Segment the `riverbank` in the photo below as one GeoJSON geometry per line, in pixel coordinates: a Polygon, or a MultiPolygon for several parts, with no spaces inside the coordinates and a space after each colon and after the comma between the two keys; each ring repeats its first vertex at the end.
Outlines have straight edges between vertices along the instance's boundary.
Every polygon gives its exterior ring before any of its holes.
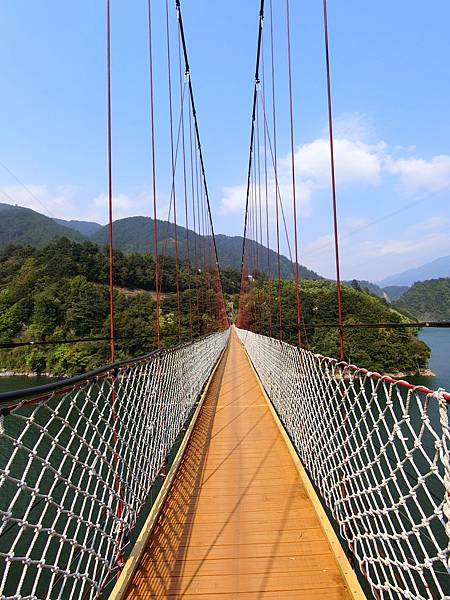
{"type": "MultiPolygon", "coordinates": [[[[0,371],[0,377],[27,377],[31,378],[40,377],[53,378],[53,379],[58,377],[52,373],[46,372],[41,373],[33,372],[17,371],[9,370],[0,371]]],[[[68,375],[63,375],[58,379],[63,379],[68,377],[68,375]]]]}
{"type": "Polygon", "coordinates": [[[394,379],[400,379],[408,377],[436,377],[436,374],[429,368],[423,368],[425,369],[420,369],[412,371],[406,372],[383,373],[384,376],[390,377],[394,379]]]}
{"type": "MultiPolygon", "coordinates": [[[[0,370],[0,377],[26,377],[30,378],[43,377],[53,379],[57,378],[60,379],[64,379],[70,377],[67,373],[59,376],[49,372],[44,372],[40,373],[28,371],[0,370]]],[[[381,373],[381,375],[393,378],[394,379],[398,379],[414,377],[436,377],[435,373],[429,368],[424,368],[416,370],[405,372],[398,371],[396,372],[381,373]]]]}

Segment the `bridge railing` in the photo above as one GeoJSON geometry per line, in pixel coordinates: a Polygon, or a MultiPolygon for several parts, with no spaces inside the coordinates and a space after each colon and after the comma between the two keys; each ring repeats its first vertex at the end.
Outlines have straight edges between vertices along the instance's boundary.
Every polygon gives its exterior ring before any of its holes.
{"type": "Polygon", "coordinates": [[[350,557],[356,561],[376,598],[440,599],[449,597],[450,589],[449,551],[450,539],[449,394],[413,386],[304,350],[265,336],[238,329],[238,334],[311,479],[323,501],[330,510],[349,549],[350,557]]]}
{"type": "Polygon", "coordinates": [[[0,395],[0,598],[96,598],[122,565],[124,549],[156,479],[164,467],[167,456],[193,409],[227,341],[229,332],[224,331],[172,349],[158,351],[135,360],[115,364],[88,374],[32,390],[0,395]]]}

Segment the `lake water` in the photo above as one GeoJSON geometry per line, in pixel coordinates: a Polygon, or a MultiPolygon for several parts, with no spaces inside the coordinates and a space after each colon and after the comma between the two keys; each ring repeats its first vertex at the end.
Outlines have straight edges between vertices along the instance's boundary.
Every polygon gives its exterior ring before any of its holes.
{"type": "Polygon", "coordinates": [[[35,377],[17,376],[11,377],[0,377],[0,393],[43,385],[57,380],[56,378],[52,378],[40,376],[35,377]]]}
{"type": "MultiPolygon", "coordinates": [[[[421,330],[419,334],[419,338],[429,345],[432,350],[430,365],[431,370],[435,373],[435,377],[411,377],[405,378],[411,383],[428,387],[434,390],[441,387],[450,392],[450,328],[430,328],[421,330]]],[[[18,376],[14,377],[0,377],[0,393],[10,391],[17,389],[22,389],[46,384],[57,380],[46,377],[31,377],[18,376]]]]}
{"type": "Polygon", "coordinates": [[[429,364],[431,370],[435,375],[435,377],[410,377],[406,379],[413,384],[426,386],[434,390],[439,388],[443,388],[450,392],[450,328],[430,328],[421,330],[418,337],[427,344],[432,350],[431,358],[429,364]]]}
{"type": "MultiPolygon", "coordinates": [[[[435,389],[443,387],[450,391],[450,329],[430,329],[420,332],[420,338],[432,348],[430,367],[437,377],[408,378],[412,383],[423,385],[435,389]]],[[[55,380],[44,377],[10,377],[8,378],[0,378],[0,392],[41,385],[55,380]]],[[[3,551],[2,544],[4,544],[4,550],[8,552],[18,532],[14,526],[10,526],[0,541],[0,551],[3,551]]],[[[64,492],[66,501],[70,504],[73,498],[62,485],[54,489],[53,494],[57,502],[62,502],[61,497],[64,492]]],[[[11,445],[2,447],[0,443],[0,469],[4,467],[11,454],[11,445]]],[[[41,475],[41,469],[38,463],[34,463],[27,476],[32,485],[41,475]]],[[[24,494],[22,501],[16,503],[15,508],[16,514],[21,518],[29,503],[29,498],[24,494]]],[[[22,476],[28,457],[25,453],[14,463],[19,475],[22,476]]],[[[15,550],[23,555],[30,540],[26,535],[32,536],[27,533],[15,550]]],[[[48,561],[53,559],[60,546],[55,537],[55,547],[47,551],[48,561]]],[[[439,419],[436,406],[430,408],[431,419],[438,429],[438,423],[439,419]]],[[[440,486],[430,486],[428,493],[435,494],[438,499],[444,492],[440,486]]],[[[44,505],[38,502],[34,508],[34,518],[37,522],[41,515],[35,511],[44,510],[44,505]]],[[[418,432],[421,424],[417,409],[412,415],[411,423],[420,423],[416,428],[418,432]]],[[[415,465],[425,471],[428,467],[420,462],[420,455],[415,454],[415,465]]],[[[40,485],[49,487],[53,482],[53,476],[49,476],[48,480],[42,477],[40,485]]],[[[18,431],[14,432],[12,428],[14,424],[10,416],[9,432],[12,437],[17,437],[18,431]]],[[[389,461],[384,463],[386,477],[390,471],[390,462],[389,454],[385,453],[389,461]]],[[[420,489],[414,496],[414,500],[422,499],[424,492],[420,489]]],[[[413,517],[420,518],[414,505],[411,509],[413,517]]],[[[9,494],[16,494],[16,487],[11,486],[7,490],[9,494]]],[[[21,568],[18,562],[15,566],[19,577],[21,568]]],[[[44,588],[47,584],[47,580],[43,577],[41,584],[44,588]]],[[[9,501],[5,496],[5,489],[3,501],[7,506],[9,501]]],[[[423,443],[425,448],[430,439],[424,439],[423,443]]],[[[440,534],[441,528],[436,534],[441,544],[440,534]]],[[[34,580],[31,576],[29,580],[29,586],[33,584],[34,580]]],[[[398,443],[397,451],[401,451],[402,444],[398,443]]],[[[60,527],[64,526],[66,522],[61,520],[60,527]]],[[[44,413],[42,418],[46,420],[48,415],[44,413]]],[[[41,551],[39,545],[36,550],[37,554],[41,551]]],[[[42,538],[41,544],[46,543],[46,539],[42,538]]],[[[399,482],[406,485],[406,479],[399,482]]],[[[433,446],[429,455],[433,454],[434,448],[433,446]]],[[[428,498],[423,498],[425,504],[428,498]]],[[[383,395],[379,395],[380,402],[383,395]]],[[[53,460],[59,457],[54,455],[53,460]]],[[[412,476],[416,476],[416,470],[412,476]]]]}

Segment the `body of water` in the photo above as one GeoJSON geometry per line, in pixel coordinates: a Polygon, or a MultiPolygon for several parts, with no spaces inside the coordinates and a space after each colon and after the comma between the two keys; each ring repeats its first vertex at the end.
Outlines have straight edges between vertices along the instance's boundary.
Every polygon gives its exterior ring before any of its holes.
{"type": "Polygon", "coordinates": [[[411,377],[405,378],[411,383],[428,387],[434,390],[439,388],[443,388],[450,392],[450,328],[430,328],[421,330],[418,337],[428,345],[432,351],[429,367],[435,375],[434,377],[411,377]]]}
{"type": "Polygon", "coordinates": [[[13,376],[11,377],[0,377],[0,393],[21,389],[29,388],[33,387],[47,384],[58,380],[56,378],[52,378],[41,376],[30,377],[24,376],[13,376]]]}
{"type": "MultiPolygon", "coordinates": [[[[443,388],[450,392],[450,329],[446,328],[430,328],[421,330],[418,337],[422,340],[432,349],[432,353],[429,366],[433,373],[435,373],[435,377],[410,377],[406,378],[411,384],[422,385],[434,390],[439,388],[443,388]]],[[[57,380],[55,379],[41,376],[35,377],[16,376],[14,377],[0,377],[0,393],[10,391],[17,389],[23,389],[46,384],[57,380]]]]}

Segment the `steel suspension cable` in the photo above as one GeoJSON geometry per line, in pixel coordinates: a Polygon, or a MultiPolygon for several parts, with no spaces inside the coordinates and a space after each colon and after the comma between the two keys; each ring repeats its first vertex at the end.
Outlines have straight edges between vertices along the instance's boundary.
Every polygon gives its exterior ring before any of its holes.
{"type": "MultiPolygon", "coordinates": [[[[113,270],[113,200],[112,177],[112,121],[111,98],[111,19],[110,0],[107,0],[106,4],[107,12],[106,18],[107,56],[107,152],[108,186],[108,223],[109,245],[109,285],[110,307],[110,345],[111,361],[115,362],[115,335],[114,312],[114,293],[113,270]]],[[[113,387],[111,397],[111,402],[113,421],[113,435],[115,474],[115,488],[119,498],[117,506],[117,515],[120,519],[122,515],[122,490],[118,471],[119,467],[119,459],[117,449],[117,426],[116,428],[117,416],[115,406],[117,401],[114,385],[114,381],[115,377],[113,375],[112,379],[113,387]]],[[[122,545],[122,531],[118,531],[119,547],[122,545]]]]}
{"type": "Polygon", "coordinates": [[[262,228],[262,211],[261,188],[261,171],[260,148],[260,134],[259,119],[259,115],[258,102],[256,108],[256,133],[257,145],[256,149],[257,159],[257,172],[258,182],[257,186],[258,190],[258,211],[259,231],[256,233],[259,237],[259,249],[260,253],[259,262],[261,269],[262,274],[264,270],[263,263],[263,254],[262,249],[263,245],[262,228]]]}
{"type": "Polygon", "coordinates": [[[323,9],[324,31],[327,86],[328,119],[329,131],[330,159],[331,174],[332,192],[333,225],[334,235],[335,257],[338,311],[339,333],[340,359],[344,359],[344,349],[342,307],[341,282],[340,272],[339,241],[336,192],[335,169],[333,133],[332,104],[330,67],[329,50],[328,22],[327,9],[327,0],[323,0],[323,9]]]}
{"type": "MultiPolygon", "coordinates": [[[[221,273],[216,241],[212,216],[211,207],[205,169],[198,123],[191,77],[185,38],[183,22],[180,3],[180,0],[176,0],[176,6],[179,28],[182,44],[183,54],[185,62],[185,71],[188,76],[189,94],[191,103],[195,134],[196,138],[199,155],[202,179],[205,193],[205,198],[207,206],[208,219],[210,224],[214,251],[215,264],[218,272],[219,289],[222,305],[224,308],[224,301],[223,288],[221,278],[221,273]]],[[[226,322],[222,323],[226,327],[226,322]]]]}
{"type": "Polygon", "coordinates": [[[238,318],[238,325],[240,324],[243,314],[243,298],[248,279],[245,281],[246,277],[245,272],[246,258],[249,254],[249,247],[247,243],[249,224],[250,193],[251,187],[251,177],[252,159],[254,140],[256,111],[257,95],[259,80],[259,69],[261,54],[261,48],[264,14],[264,0],[260,1],[259,22],[256,61],[253,100],[250,138],[249,157],[247,173],[247,183],[244,218],[243,243],[241,261],[240,286],[238,318]]]}
{"type": "MultiPolygon", "coordinates": [[[[263,275],[264,271],[263,257],[262,252],[263,245],[262,232],[262,222],[261,179],[260,141],[259,114],[258,105],[257,101],[256,110],[256,141],[257,139],[256,147],[257,163],[256,168],[258,181],[257,185],[258,193],[258,218],[259,228],[257,231],[259,258],[260,272],[261,288],[261,292],[263,292],[264,279],[263,275]]],[[[261,325],[265,330],[265,321],[264,306],[263,302],[259,302],[261,325]]]]}
{"type": "MultiPolygon", "coordinates": [[[[279,183],[277,180],[276,185],[276,192],[278,197],[281,214],[286,241],[288,249],[288,253],[291,264],[291,268],[293,277],[295,280],[295,272],[294,263],[290,241],[284,209],[279,183]]],[[[268,146],[270,151],[270,155],[272,162],[273,168],[275,164],[274,150],[272,146],[271,138],[269,128],[264,100],[262,98],[261,103],[263,111],[265,130],[266,128],[268,146]]]]}
{"type": "Polygon", "coordinates": [[[193,151],[192,128],[192,119],[193,121],[191,105],[189,103],[189,123],[190,145],[191,184],[192,200],[193,232],[194,230],[194,260],[195,276],[196,298],[196,315],[197,333],[199,333],[199,296],[198,273],[198,263],[197,242],[196,223],[195,202],[198,192],[197,167],[197,161],[196,152],[193,151]],[[194,166],[194,153],[195,155],[195,169],[194,166]]]}
{"type": "Polygon", "coordinates": [[[164,277],[164,272],[167,256],[167,249],[169,237],[170,219],[172,211],[172,206],[174,201],[176,169],[177,168],[179,152],[181,132],[182,128],[182,111],[184,106],[185,96],[185,88],[183,87],[181,96],[181,109],[177,132],[177,137],[175,146],[174,161],[174,166],[172,169],[172,180],[169,205],[167,217],[165,221],[166,229],[162,252],[160,252],[160,258],[161,260],[159,278],[160,279],[159,288],[161,293],[163,287],[164,277]]]}
{"type": "Polygon", "coordinates": [[[197,195],[196,199],[197,221],[199,237],[199,269],[200,291],[200,305],[201,309],[200,318],[200,327],[202,327],[205,308],[205,296],[204,273],[204,242],[202,222],[200,215],[201,214],[200,207],[202,200],[202,189],[200,181],[199,170],[198,147],[196,151],[197,181],[197,195]]]}

